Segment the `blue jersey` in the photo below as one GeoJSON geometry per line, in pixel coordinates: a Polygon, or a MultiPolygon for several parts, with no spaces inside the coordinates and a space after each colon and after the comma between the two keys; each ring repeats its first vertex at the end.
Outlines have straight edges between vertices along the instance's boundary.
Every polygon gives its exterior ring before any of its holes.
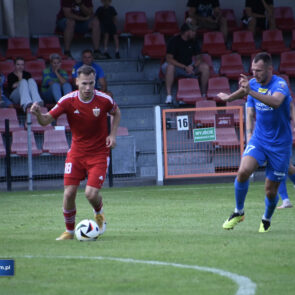
{"type": "MultiPolygon", "coordinates": [[[[97,64],[93,62],[91,65],[95,70],[96,72],[96,79],[104,78],[104,72],[102,68],[97,64]]],[[[72,76],[73,78],[77,78],[77,72],[79,68],[83,65],[83,62],[81,61],[77,63],[76,63],[73,68],[72,72],[72,76]]],[[[97,81],[96,82],[95,88],[98,88],[97,81]]]]}
{"type": "Polygon", "coordinates": [[[247,107],[251,107],[255,108],[256,114],[256,123],[253,135],[256,138],[263,144],[275,147],[286,146],[290,146],[292,143],[292,136],[290,124],[290,104],[292,100],[286,81],[280,77],[273,75],[271,81],[266,85],[262,85],[254,78],[249,81],[250,88],[256,92],[267,95],[272,95],[276,92],[282,93],[285,97],[281,105],[276,109],[264,104],[250,95],[248,95],[247,103],[247,107]]]}

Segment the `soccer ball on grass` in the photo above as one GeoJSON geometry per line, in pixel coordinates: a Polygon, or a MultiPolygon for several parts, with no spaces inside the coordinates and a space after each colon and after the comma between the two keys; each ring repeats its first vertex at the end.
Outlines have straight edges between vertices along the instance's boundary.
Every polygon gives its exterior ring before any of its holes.
{"type": "Polygon", "coordinates": [[[99,235],[99,228],[96,222],[92,220],[86,219],[78,223],[75,229],[75,235],[78,241],[93,241],[97,239],[99,235]]]}

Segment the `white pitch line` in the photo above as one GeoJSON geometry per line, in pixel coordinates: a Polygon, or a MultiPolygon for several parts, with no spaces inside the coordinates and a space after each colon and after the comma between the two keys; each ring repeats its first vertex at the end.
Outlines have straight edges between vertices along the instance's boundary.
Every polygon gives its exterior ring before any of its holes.
{"type": "Polygon", "coordinates": [[[195,265],[190,265],[175,263],[164,262],[158,261],[140,260],[129,258],[120,258],[110,257],[96,256],[92,257],[82,256],[40,256],[27,255],[23,256],[15,256],[10,258],[27,258],[31,259],[35,258],[46,259],[77,259],[100,260],[105,260],[121,262],[126,263],[140,264],[144,264],[160,266],[168,266],[185,269],[192,269],[200,271],[208,272],[229,278],[233,281],[238,285],[238,289],[235,295],[254,295],[256,288],[256,284],[247,277],[243,276],[220,269],[195,265]]]}

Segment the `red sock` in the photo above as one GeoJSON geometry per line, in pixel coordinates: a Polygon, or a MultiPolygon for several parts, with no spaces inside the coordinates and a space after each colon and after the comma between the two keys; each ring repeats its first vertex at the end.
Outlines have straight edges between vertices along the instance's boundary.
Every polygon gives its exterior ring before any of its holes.
{"type": "Polygon", "coordinates": [[[95,207],[94,210],[96,213],[99,213],[101,210],[103,206],[102,199],[100,199],[98,206],[99,207],[95,207]]]}
{"type": "Polygon", "coordinates": [[[63,213],[65,222],[66,228],[68,231],[74,231],[75,225],[75,219],[76,213],[76,209],[71,210],[67,210],[63,209],[63,213]]]}

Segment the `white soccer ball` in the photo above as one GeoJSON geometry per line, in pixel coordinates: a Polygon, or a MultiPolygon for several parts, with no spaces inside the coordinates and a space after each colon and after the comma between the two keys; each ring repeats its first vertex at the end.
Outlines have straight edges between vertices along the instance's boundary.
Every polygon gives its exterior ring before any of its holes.
{"type": "Polygon", "coordinates": [[[82,241],[93,241],[97,239],[99,235],[99,228],[96,222],[92,220],[86,219],[78,223],[75,229],[75,233],[77,240],[82,241]]]}

